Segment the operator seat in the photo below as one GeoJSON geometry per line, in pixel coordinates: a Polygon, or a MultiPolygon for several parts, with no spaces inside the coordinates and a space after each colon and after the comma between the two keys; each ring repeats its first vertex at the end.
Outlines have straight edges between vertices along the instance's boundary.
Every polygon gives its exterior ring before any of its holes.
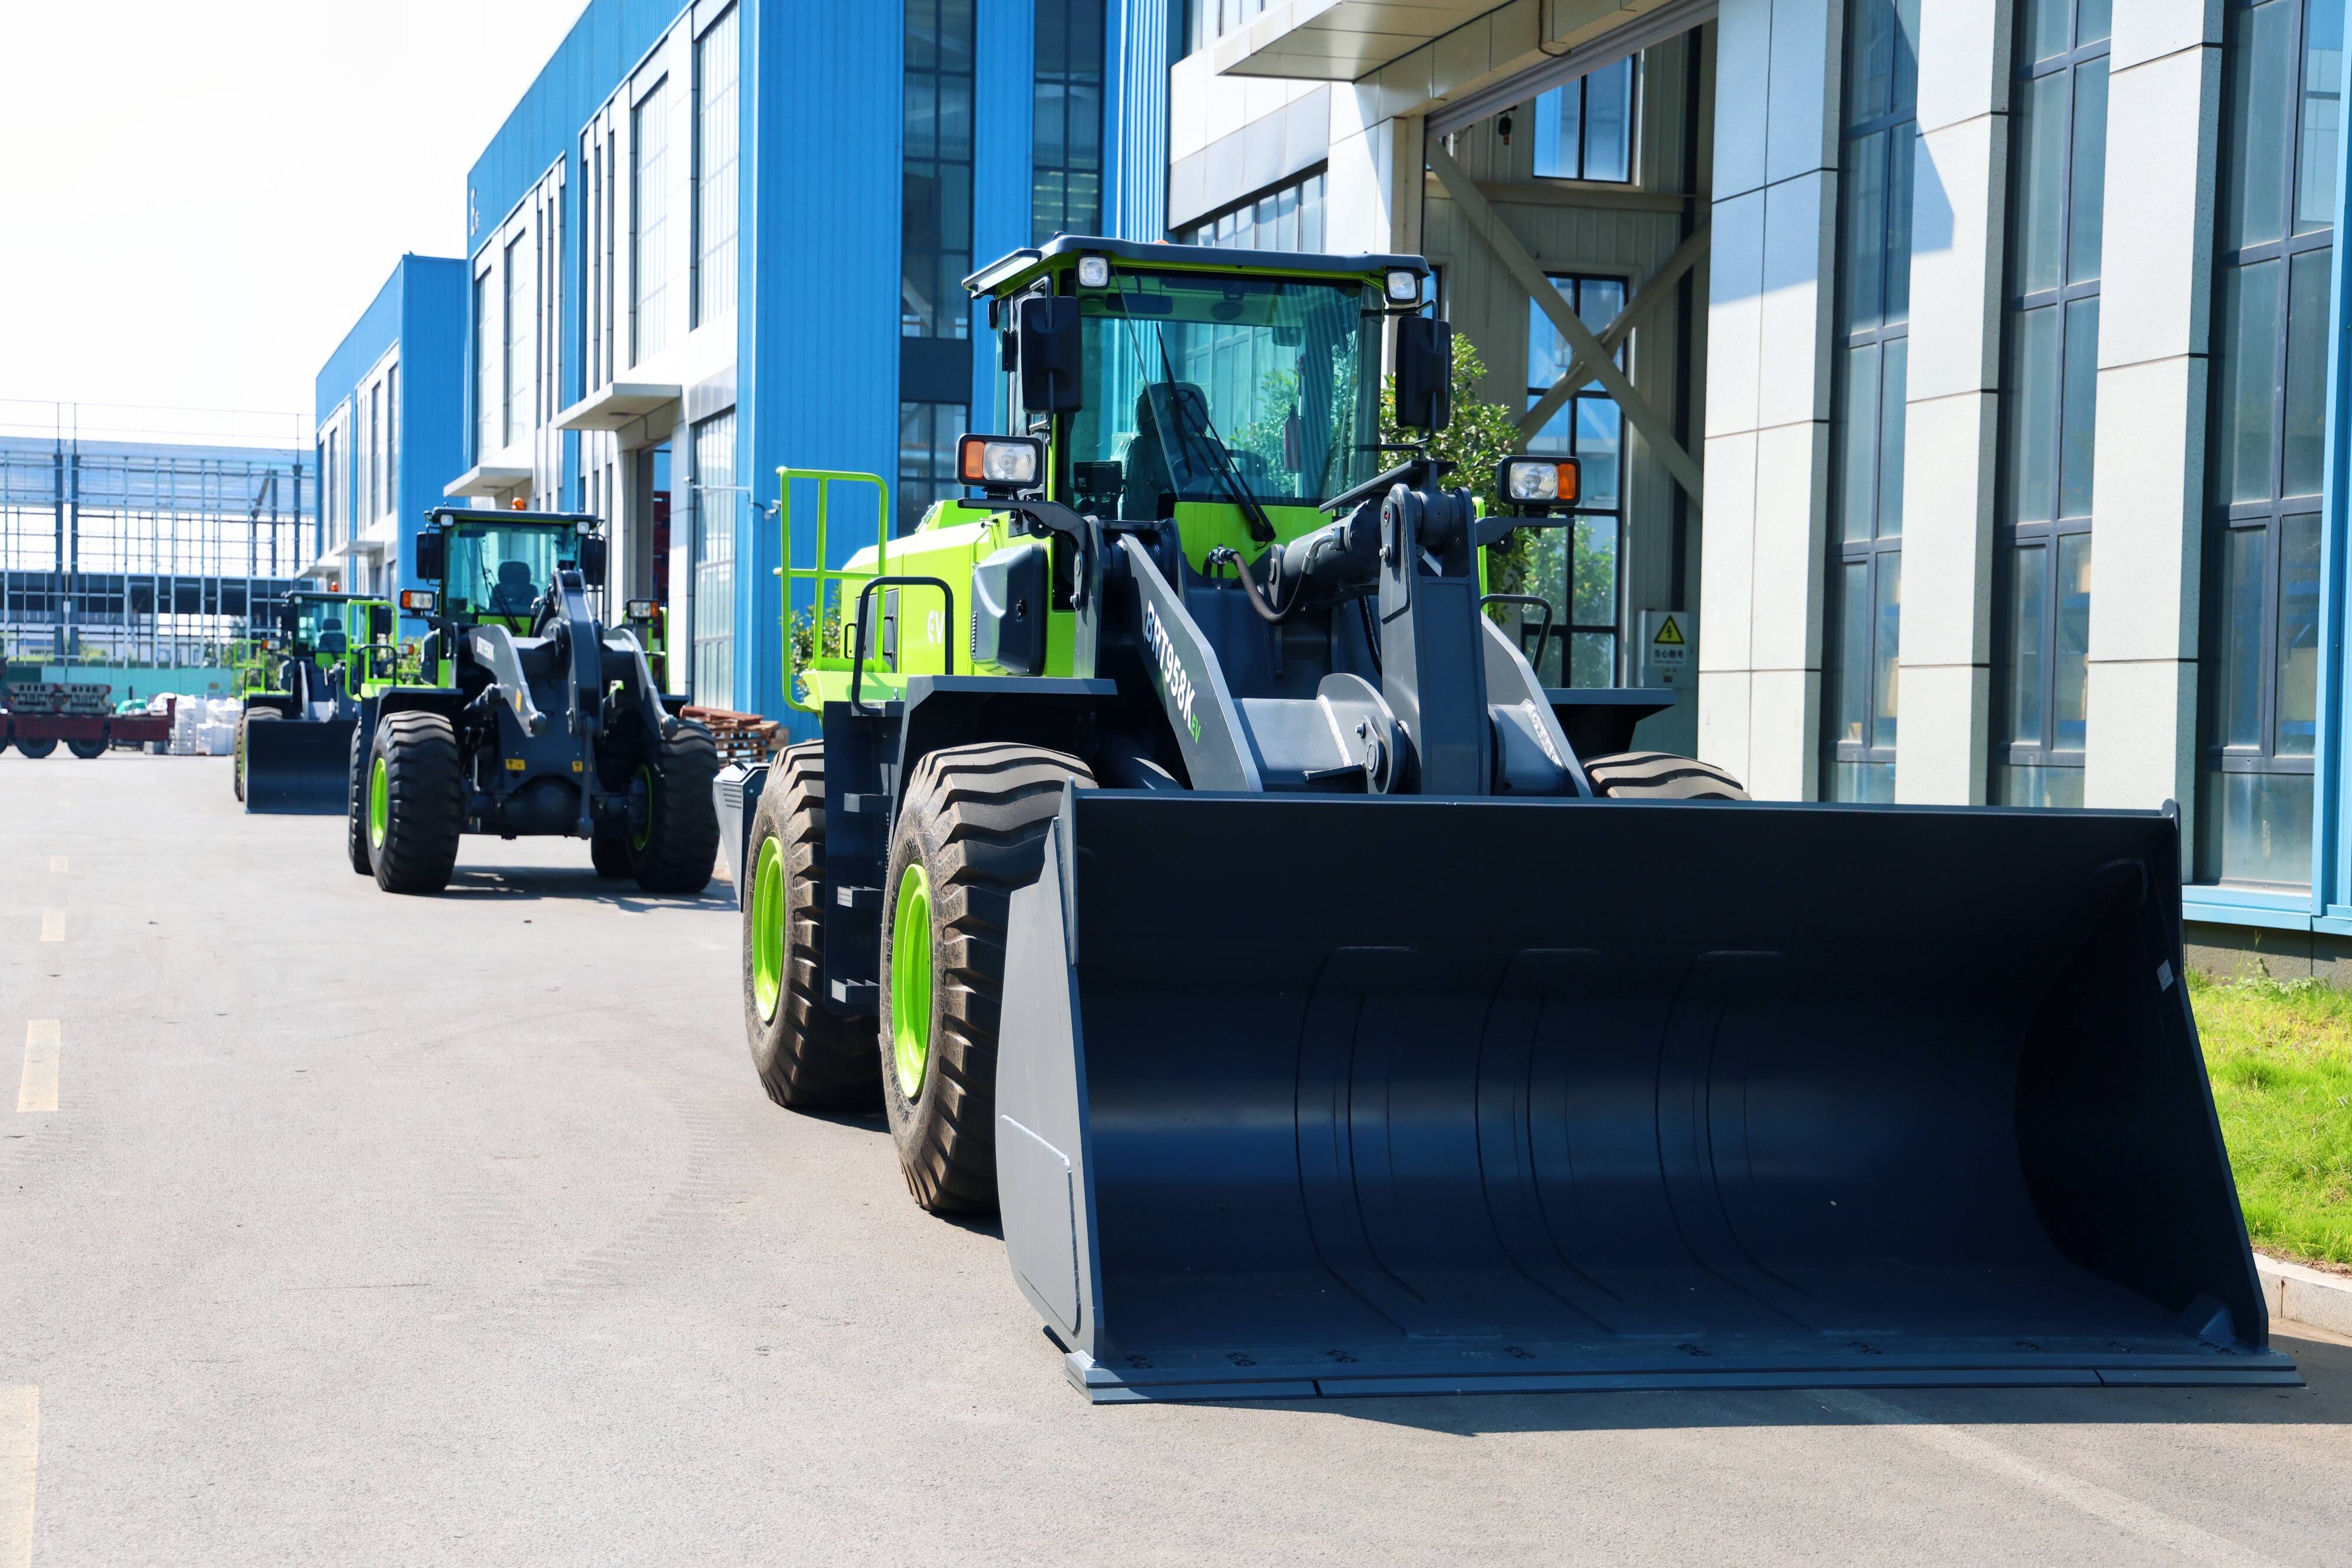
{"type": "Polygon", "coordinates": [[[1192,383],[1159,383],[1145,386],[1139,395],[1136,408],[1136,434],[1128,447],[1119,513],[1127,521],[1152,521],[1168,515],[1164,497],[1191,498],[1213,492],[1220,465],[1210,426],[1207,399],[1202,387],[1192,383]]]}
{"type": "Polygon", "coordinates": [[[497,583],[492,593],[490,609],[493,614],[512,616],[530,616],[535,608],[539,598],[539,592],[528,565],[520,561],[508,560],[500,563],[497,583]]]}
{"type": "Polygon", "coordinates": [[[316,639],[316,651],[322,656],[341,656],[349,651],[348,633],[339,627],[330,626],[321,629],[316,639]]]}

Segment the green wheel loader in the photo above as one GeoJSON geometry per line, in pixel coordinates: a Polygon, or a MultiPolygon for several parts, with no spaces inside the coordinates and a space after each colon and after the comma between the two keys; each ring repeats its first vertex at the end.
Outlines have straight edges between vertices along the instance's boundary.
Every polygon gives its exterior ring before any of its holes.
{"type": "Polygon", "coordinates": [[[285,596],[272,646],[241,654],[238,691],[245,704],[236,731],[233,775],[235,794],[250,813],[332,814],[342,806],[342,772],[360,700],[371,684],[380,684],[394,674],[393,611],[387,601],[348,594],[298,590],[285,596]]]}
{"type": "Polygon", "coordinates": [[[980,272],[1016,434],[963,437],[958,476],[984,498],[938,503],[917,530],[833,565],[825,530],[877,479],[787,469],[782,492],[792,689],[823,724],[747,786],[742,998],[755,1068],[783,1106],[883,1105],[912,1194],[933,1211],[1001,1209],[1010,1263],[1081,1390],[1096,1401],[1584,1388],[2294,1383],[2293,1363],[2273,1350],[2183,985],[2176,815],[1759,803],[1707,764],[1631,746],[1650,694],[1548,688],[1489,610],[1481,556],[1517,530],[1564,526],[1578,493],[1574,463],[1536,455],[1505,463],[1490,516],[1423,449],[1382,447],[1377,399],[1385,353],[1402,424],[1429,433],[1446,424],[1450,330],[1424,313],[1419,258],[1280,256],[1064,237],[980,272]],[[815,489],[814,570],[793,507],[815,489]]]}
{"type": "Polygon", "coordinates": [[[431,586],[402,593],[401,611],[430,620],[420,683],[390,686],[362,696],[344,772],[349,862],[389,892],[436,893],[446,887],[465,833],[586,838],[599,876],[633,879],[647,892],[697,893],[712,877],[719,837],[712,783],[718,765],[715,744],[705,728],[677,716],[686,699],[661,693],[631,632],[604,625],[590,599],[604,584],[606,545],[597,519],[581,514],[436,509],[417,538],[414,578],[431,586]]]}

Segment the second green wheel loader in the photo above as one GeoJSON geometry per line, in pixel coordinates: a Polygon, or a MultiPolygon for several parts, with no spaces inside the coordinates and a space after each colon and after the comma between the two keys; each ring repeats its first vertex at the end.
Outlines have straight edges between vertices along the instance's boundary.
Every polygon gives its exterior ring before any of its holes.
{"type": "Polygon", "coordinates": [[[463,835],[553,836],[585,839],[599,876],[632,879],[647,892],[698,893],[714,871],[718,833],[712,786],[718,752],[707,729],[677,714],[686,699],[661,693],[633,635],[602,623],[591,597],[603,586],[606,544],[596,518],[579,514],[436,509],[416,539],[414,580],[432,585],[402,593],[401,610],[430,621],[423,683],[374,689],[361,701],[345,771],[348,855],[352,868],[392,892],[436,893],[447,885],[463,835]]]}
{"type": "Polygon", "coordinates": [[[1383,447],[1378,412],[1385,342],[1402,424],[1432,432],[1447,421],[1449,330],[1425,313],[1420,258],[1271,255],[1065,237],[980,272],[1016,434],[964,437],[958,477],[977,491],[834,568],[823,534],[858,479],[788,470],[783,497],[793,692],[822,716],[822,738],[782,752],[756,791],[743,939],[743,1004],[755,1068],[788,1107],[883,1105],[915,1199],[935,1211],[1000,1210],[1013,1275],[1093,1400],[1623,1387],[2294,1383],[2294,1365],[2273,1349],[2183,984],[2178,819],[2172,815],[1752,803],[1719,769],[1629,745],[1640,696],[1549,688],[1484,606],[1482,552],[1574,510],[1574,463],[1536,455],[1504,464],[1491,516],[1423,450],[1383,447]],[[818,499],[816,569],[796,568],[793,495],[818,499]]]}
{"type": "Polygon", "coordinates": [[[240,693],[245,704],[236,730],[233,778],[236,797],[253,813],[332,814],[343,805],[343,769],[359,701],[364,691],[393,674],[397,653],[391,641],[394,618],[388,602],[349,594],[299,590],[289,594],[280,608],[275,657],[266,646],[245,668],[257,689],[247,689],[247,675],[240,671],[240,693]],[[275,689],[262,677],[274,661],[275,689]]]}

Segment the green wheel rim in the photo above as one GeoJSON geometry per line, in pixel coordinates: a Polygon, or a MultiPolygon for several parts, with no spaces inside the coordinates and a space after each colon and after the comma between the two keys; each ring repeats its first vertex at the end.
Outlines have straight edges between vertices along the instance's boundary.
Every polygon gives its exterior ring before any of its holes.
{"type": "Polygon", "coordinates": [[[770,837],[761,843],[753,878],[751,910],[752,966],[751,976],[753,996],[762,1022],[773,1021],[781,999],[785,955],[785,923],[782,858],[777,838],[770,837]]]}
{"type": "Polygon", "coordinates": [[[378,755],[372,762],[368,789],[367,811],[369,841],[372,847],[380,850],[383,846],[388,829],[389,804],[388,772],[386,759],[378,755]]]}
{"type": "Polygon", "coordinates": [[[900,1089],[909,1101],[919,1097],[926,1076],[932,1016],[934,958],[931,937],[930,901],[927,875],[919,862],[907,866],[898,887],[893,927],[890,962],[893,1058],[900,1089]]]}
{"type": "Polygon", "coordinates": [[[640,763],[635,771],[632,780],[641,787],[645,805],[641,821],[633,821],[630,830],[630,841],[636,850],[643,851],[650,842],[653,815],[655,806],[655,782],[650,764],[640,763]]]}

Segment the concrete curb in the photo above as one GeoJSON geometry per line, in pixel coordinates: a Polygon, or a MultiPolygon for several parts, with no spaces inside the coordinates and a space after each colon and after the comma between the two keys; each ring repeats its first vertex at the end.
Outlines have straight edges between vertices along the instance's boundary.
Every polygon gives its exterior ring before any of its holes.
{"type": "Polygon", "coordinates": [[[2257,1254],[2255,1260],[2270,1313],[2273,1317],[2352,1336],[2352,1278],[2257,1254]]]}

